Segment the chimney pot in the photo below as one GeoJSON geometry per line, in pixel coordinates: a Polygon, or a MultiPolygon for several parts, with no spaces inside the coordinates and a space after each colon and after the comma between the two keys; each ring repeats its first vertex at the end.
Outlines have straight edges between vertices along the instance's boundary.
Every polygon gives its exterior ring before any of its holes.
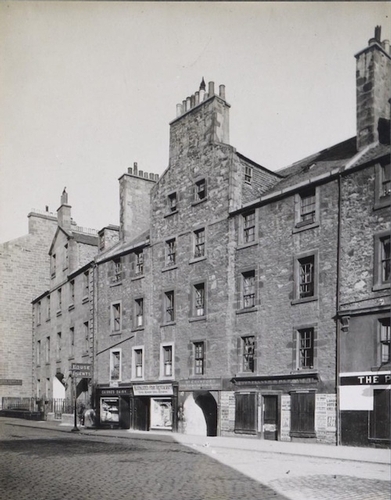
{"type": "Polygon", "coordinates": [[[184,114],[187,110],[186,105],[186,100],[183,100],[182,103],[182,111],[184,114]]]}
{"type": "Polygon", "coordinates": [[[187,111],[191,109],[191,98],[189,97],[187,97],[186,102],[186,109],[187,111]]]}
{"type": "Polygon", "coordinates": [[[195,105],[195,95],[193,94],[190,99],[191,99],[191,107],[192,109],[195,105]]]}
{"type": "Polygon", "coordinates": [[[140,176],[138,177],[143,177],[144,175],[144,174],[143,170],[139,170],[138,175],[140,176]]]}
{"type": "Polygon", "coordinates": [[[46,212],[49,212],[49,206],[46,205],[45,208],[46,212]]]}
{"type": "Polygon", "coordinates": [[[177,104],[176,107],[176,115],[177,117],[181,116],[182,112],[182,104],[177,104]]]}
{"type": "Polygon", "coordinates": [[[199,104],[200,100],[200,93],[201,92],[197,91],[195,93],[195,106],[197,106],[199,104]]]}
{"type": "Polygon", "coordinates": [[[155,181],[158,181],[159,179],[159,174],[155,174],[155,181]]]}
{"type": "Polygon", "coordinates": [[[132,168],[130,167],[128,167],[128,174],[132,174],[132,168]]]}
{"type": "Polygon", "coordinates": [[[137,176],[138,174],[138,166],[137,162],[134,162],[134,175],[137,176]]]}
{"type": "Polygon", "coordinates": [[[208,92],[209,96],[213,96],[215,92],[214,91],[214,81],[213,83],[212,81],[208,83],[208,92]]]}
{"type": "Polygon", "coordinates": [[[155,175],[152,173],[149,174],[149,179],[152,180],[154,180],[155,175]]]}
{"type": "Polygon", "coordinates": [[[219,88],[219,96],[223,99],[225,100],[225,85],[220,85],[219,88]]]}
{"type": "Polygon", "coordinates": [[[387,54],[390,54],[390,44],[389,40],[383,40],[382,45],[383,48],[387,54]]]}

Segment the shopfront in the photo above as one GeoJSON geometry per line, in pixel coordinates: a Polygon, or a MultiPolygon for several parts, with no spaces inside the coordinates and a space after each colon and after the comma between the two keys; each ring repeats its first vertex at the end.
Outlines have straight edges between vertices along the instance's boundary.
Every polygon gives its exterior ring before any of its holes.
{"type": "Polygon", "coordinates": [[[135,384],[117,387],[98,387],[96,392],[97,412],[97,422],[100,427],[111,428],[119,428],[141,430],[145,431],[152,430],[160,430],[171,431],[176,430],[177,422],[177,387],[171,383],[157,383],[155,384],[135,384]]]}
{"type": "Polygon", "coordinates": [[[341,419],[341,444],[345,445],[389,447],[391,434],[390,407],[391,381],[391,371],[369,371],[368,372],[340,373],[339,391],[341,419]]]}

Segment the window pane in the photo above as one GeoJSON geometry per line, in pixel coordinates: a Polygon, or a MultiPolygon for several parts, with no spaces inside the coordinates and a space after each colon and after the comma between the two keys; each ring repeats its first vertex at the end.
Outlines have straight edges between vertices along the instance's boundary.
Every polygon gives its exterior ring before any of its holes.
{"type": "Polygon", "coordinates": [[[314,256],[309,256],[311,257],[300,259],[299,262],[299,297],[301,298],[310,297],[314,295],[314,256]]]}
{"type": "Polygon", "coordinates": [[[390,237],[386,237],[381,239],[381,264],[382,282],[386,282],[390,281],[390,237]]]}

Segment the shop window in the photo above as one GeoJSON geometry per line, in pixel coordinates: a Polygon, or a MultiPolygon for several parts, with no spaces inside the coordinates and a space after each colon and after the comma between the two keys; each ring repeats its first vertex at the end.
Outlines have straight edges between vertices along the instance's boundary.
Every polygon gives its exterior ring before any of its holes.
{"type": "Polygon", "coordinates": [[[141,250],[135,253],[135,275],[138,276],[142,276],[144,273],[144,254],[142,250],[141,250]]]}
{"type": "Polygon", "coordinates": [[[387,232],[378,233],[374,238],[375,253],[374,258],[374,289],[377,290],[390,287],[390,235],[389,231],[387,232]]]}
{"type": "Polygon", "coordinates": [[[315,437],[315,392],[293,392],[291,395],[291,437],[315,437]]]}
{"type": "Polygon", "coordinates": [[[197,230],[193,232],[194,238],[194,258],[201,258],[205,256],[205,229],[203,228],[198,230],[197,230]]]}
{"type": "Polygon", "coordinates": [[[241,347],[240,345],[241,353],[241,357],[242,361],[241,366],[243,372],[255,373],[255,362],[256,358],[255,351],[255,336],[247,336],[241,338],[241,347]]]}
{"type": "Polygon", "coordinates": [[[376,167],[375,192],[375,209],[385,207],[391,204],[391,167],[390,163],[386,164],[378,164],[376,167]]]}
{"type": "Polygon", "coordinates": [[[168,291],[164,293],[164,323],[170,323],[175,321],[175,296],[174,291],[168,291]]]}
{"type": "Polygon", "coordinates": [[[168,213],[172,213],[177,211],[177,194],[178,193],[174,192],[168,195],[168,213]]]}
{"type": "Polygon", "coordinates": [[[379,440],[389,442],[391,438],[390,403],[390,389],[374,389],[373,393],[374,401],[374,408],[372,412],[370,412],[370,439],[379,440]]]}
{"type": "Polygon", "coordinates": [[[119,349],[117,350],[111,350],[110,353],[110,381],[120,381],[121,379],[121,350],[119,349]]]}
{"type": "Polygon", "coordinates": [[[255,307],[255,269],[247,272],[242,273],[242,303],[241,305],[243,309],[247,309],[255,307]]]}
{"type": "Polygon", "coordinates": [[[112,332],[117,333],[121,332],[122,328],[122,318],[121,303],[120,302],[112,304],[111,309],[111,318],[112,332]]]}
{"type": "Polygon", "coordinates": [[[295,295],[295,301],[300,302],[304,302],[310,300],[316,300],[318,292],[318,252],[310,252],[297,257],[294,262],[295,295]]]}
{"type": "Polygon", "coordinates": [[[388,316],[387,318],[383,318],[379,320],[379,330],[380,364],[383,365],[391,362],[390,353],[390,319],[388,316]]]}
{"type": "Polygon", "coordinates": [[[135,320],[134,327],[136,328],[140,328],[144,326],[144,302],[143,298],[139,298],[135,300],[135,320]]]}
{"type": "Polygon", "coordinates": [[[256,434],[257,430],[257,394],[253,392],[247,393],[235,393],[235,432],[238,433],[252,434],[256,434]]]}
{"type": "Polygon", "coordinates": [[[255,242],[255,232],[256,224],[255,209],[242,215],[241,221],[242,225],[242,233],[241,240],[242,238],[241,244],[247,244],[255,242]]]}
{"type": "Polygon", "coordinates": [[[134,348],[133,349],[133,357],[132,370],[133,378],[136,379],[143,379],[144,377],[144,357],[143,348],[141,347],[136,347],[134,348]]]}
{"type": "Polygon", "coordinates": [[[56,358],[57,360],[61,360],[62,339],[62,337],[61,332],[57,332],[57,337],[56,354],[56,358]]]}
{"type": "Polygon", "coordinates": [[[174,238],[167,241],[166,242],[166,266],[169,267],[174,266],[176,263],[176,239],[174,238]]]}
{"type": "Polygon", "coordinates": [[[193,301],[192,308],[193,310],[192,315],[195,317],[201,317],[205,316],[206,312],[205,291],[205,283],[198,283],[193,286],[193,301]]]}
{"type": "Polygon", "coordinates": [[[201,375],[205,373],[205,343],[203,342],[195,342],[194,345],[194,374],[197,375],[201,375]]]}
{"type": "Polygon", "coordinates": [[[247,165],[245,166],[244,175],[244,179],[246,183],[251,184],[253,176],[253,168],[247,165]]]}
{"type": "Polygon", "coordinates": [[[194,200],[195,202],[199,202],[205,199],[206,197],[206,180],[204,179],[200,179],[195,183],[194,190],[194,200]]]}
{"type": "Polygon", "coordinates": [[[161,377],[163,378],[168,377],[172,377],[173,375],[173,346],[171,345],[162,345],[161,348],[161,377]]]}

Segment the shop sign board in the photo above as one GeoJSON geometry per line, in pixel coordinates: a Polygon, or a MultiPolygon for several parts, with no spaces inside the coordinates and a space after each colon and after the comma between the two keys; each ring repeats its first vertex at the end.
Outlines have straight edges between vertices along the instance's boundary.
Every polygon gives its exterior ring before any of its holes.
{"type": "Polygon", "coordinates": [[[85,363],[72,363],[71,368],[71,370],[74,376],[82,378],[91,378],[92,366],[91,364],[85,363]]]}
{"type": "Polygon", "coordinates": [[[364,374],[366,373],[352,376],[340,376],[340,385],[387,385],[391,383],[391,375],[388,373],[382,374],[378,373],[372,374],[364,374]]]}
{"type": "Polygon", "coordinates": [[[172,384],[147,384],[145,385],[133,385],[133,391],[135,396],[152,396],[169,395],[173,395],[173,388],[172,384]]]}

